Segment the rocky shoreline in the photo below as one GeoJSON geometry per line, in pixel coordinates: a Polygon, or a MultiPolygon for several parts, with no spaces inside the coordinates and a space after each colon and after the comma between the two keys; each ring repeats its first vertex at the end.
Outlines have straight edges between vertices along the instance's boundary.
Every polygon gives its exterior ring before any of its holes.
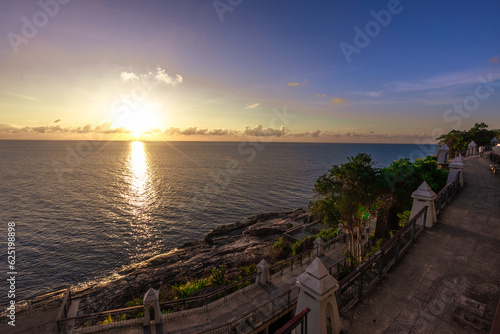
{"type": "Polygon", "coordinates": [[[258,263],[261,259],[270,257],[270,250],[274,242],[282,236],[289,224],[297,225],[311,219],[308,213],[302,209],[297,209],[290,211],[265,213],[256,215],[231,224],[220,226],[208,233],[203,240],[186,243],[174,251],[156,256],[134,267],[120,271],[116,277],[104,283],[74,292],[73,298],[81,298],[79,315],[126,307],[126,302],[136,298],[141,298],[148,289],[152,287],[156,289],[175,283],[197,278],[203,275],[207,269],[224,265],[228,268],[228,275],[239,266],[258,263]]]}

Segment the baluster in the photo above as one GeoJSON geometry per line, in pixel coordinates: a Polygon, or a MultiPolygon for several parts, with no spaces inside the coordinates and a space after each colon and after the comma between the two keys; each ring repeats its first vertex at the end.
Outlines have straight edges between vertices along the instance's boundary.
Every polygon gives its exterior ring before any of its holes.
{"type": "Polygon", "coordinates": [[[396,242],[396,244],[395,248],[396,246],[395,255],[396,259],[399,258],[400,246],[401,238],[399,235],[396,242]]]}
{"type": "Polygon", "coordinates": [[[380,256],[379,263],[379,269],[378,267],[379,274],[379,278],[381,278],[383,274],[383,264],[384,252],[382,252],[380,256]]]}
{"type": "Polygon", "coordinates": [[[359,275],[358,282],[359,283],[358,288],[358,298],[361,298],[362,294],[363,284],[363,279],[364,271],[362,270],[359,275]]]}
{"type": "Polygon", "coordinates": [[[415,233],[416,220],[413,220],[413,222],[411,228],[411,241],[415,240],[414,239],[415,233]]]}

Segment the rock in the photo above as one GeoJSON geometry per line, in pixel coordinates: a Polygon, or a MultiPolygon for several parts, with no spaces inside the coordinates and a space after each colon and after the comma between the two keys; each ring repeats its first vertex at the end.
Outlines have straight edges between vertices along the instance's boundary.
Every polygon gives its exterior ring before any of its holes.
{"type": "Polygon", "coordinates": [[[285,232],[286,224],[293,220],[303,219],[307,214],[304,210],[299,209],[291,211],[263,213],[247,218],[235,223],[217,227],[205,236],[204,240],[184,243],[178,250],[156,256],[144,262],[123,269],[119,274],[123,276],[112,285],[101,285],[73,292],[74,298],[81,298],[80,310],[85,310],[85,313],[91,313],[97,310],[108,310],[126,307],[127,302],[135,298],[141,298],[150,287],[159,288],[174,283],[199,278],[203,276],[208,268],[226,265],[229,271],[240,264],[258,263],[262,258],[269,256],[270,246],[285,232]]]}

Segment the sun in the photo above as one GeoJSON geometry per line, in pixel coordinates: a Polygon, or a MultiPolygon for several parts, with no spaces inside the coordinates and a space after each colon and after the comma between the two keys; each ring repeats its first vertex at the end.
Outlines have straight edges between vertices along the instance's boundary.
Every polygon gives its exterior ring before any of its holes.
{"type": "Polygon", "coordinates": [[[146,109],[137,109],[139,110],[131,111],[122,117],[118,121],[119,126],[131,131],[132,134],[137,137],[142,135],[146,132],[150,130],[159,126],[160,122],[159,117],[154,113],[150,110],[146,109]]]}

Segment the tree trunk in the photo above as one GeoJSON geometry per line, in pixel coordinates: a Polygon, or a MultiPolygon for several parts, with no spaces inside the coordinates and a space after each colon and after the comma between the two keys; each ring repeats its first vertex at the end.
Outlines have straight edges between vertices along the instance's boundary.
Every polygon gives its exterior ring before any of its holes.
{"type": "Polygon", "coordinates": [[[380,210],[379,210],[377,214],[377,220],[374,235],[375,240],[387,238],[389,235],[389,208],[385,208],[380,210]]]}
{"type": "Polygon", "coordinates": [[[362,227],[358,226],[357,229],[357,242],[358,240],[357,249],[358,247],[357,256],[357,266],[359,266],[362,262],[363,255],[362,238],[362,227]]]}
{"type": "Polygon", "coordinates": [[[374,234],[375,240],[381,239],[388,238],[390,226],[389,222],[390,218],[390,211],[393,206],[397,201],[395,196],[390,195],[383,199],[384,205],[378,210],[377,215],[377,221],[375,230],[374,234]]]}

